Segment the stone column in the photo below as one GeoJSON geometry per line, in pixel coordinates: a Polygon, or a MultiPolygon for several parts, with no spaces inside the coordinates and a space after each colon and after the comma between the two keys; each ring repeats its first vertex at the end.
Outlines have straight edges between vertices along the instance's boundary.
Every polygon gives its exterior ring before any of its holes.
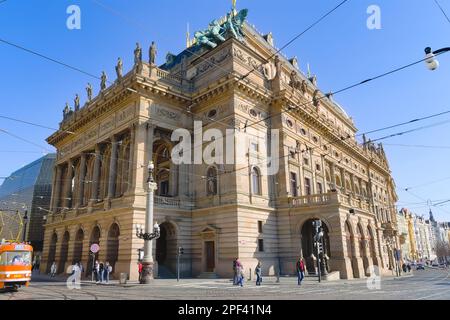
{"type": "Polygon", "coordinates": [[[110,200],[114,198],[115,192],[115,184],[117,167],[117,163],[118,143],[116,136],[112,136],[111,139],[112,148],[111,149],[111,155],[110,168],[108,182],[108,200],[110,200]]]}
{"type": "Polygon", "coordinates": [[[178,195],[177,180],[179,172],[178,168],[171,160],[170,165],[170,171],[169,176],[170,182],[169,186],[170,186],[169,194],[174,197],[175,197],[178,195]]]}
{"type": "Polygon", "coordinates": [[[62,180],[61,182],[62,170],[59,164],[56,167],[56,175],[55,184],[54,188],[55,188],[52,201],[53,203],[53,207],[52,205],[53,211],[53,213],[55,213],[59,211],[60,198],[61,190],[61,186],[62,180]]]}
{"type": "MultiPolygon", "coordinates": [[[[147,173],[148,163],[153,160],[153,148],[154,134],[155,126],[150,124],[149,123],[147,127],[146,146],[146,152],[147,158],[145,162],[146,163],[145,170],[147,173]]],[[[156,165],[155,163],[155,167],[156,169],[156,165]]],[[[147,180],[143,181],[146,182],[146,181],[147,180]]]]}
{"type": "MultiPolygon", "coordinates": [[[[321,172],[323,176],[323,193],[328,193],[330,188],[329,188],[327,179],[326,178],[326,169],[324,155],[321,155],[321,172]]],[[[331,171],[330,174],[331,176],[331,171]]]]}
{"type": "Polygon", "coordinates": [[[66,268],[70,265],[74,265],[72,264],[77,262],[72,260],[74,260],[75,238],[76,236],[76,229],[74,232],[74,229],[68,229],[70,237],[69,239],[70,239],[68,243],[68,251],[67,255],[66,268]]]}
{"type": "Polygon", "coordinates": [[[53,212],[55,197],[55,193],[57,181],[57,166],[54,166],[52,170],[53,173],[52,178],[52,191],[50,200],[50,204],[49,211],[52,212],[53,212]]]}
{"type": "Polygon", "coordinates": [[[335,170],[335,166],[334,162],[330,162],[330,171],[332,187],[335,189],[337,189],[336,182],[335,170]]]}
{"type": "Polygon", "coordinates": [[[313,153],[311,149],[309,152],[310,165],[311,163],[312,179],[311,194],[317,194],[317,183],[315,162],[313,160],[313,153]]]}
{"type": "Polygon", "coordinates": [[[134,157],[135,151],[135,147],[136,129],[136,125],[134,124],[130,126],[130,152],[128,166],[128,173],[127,182],[128,180],[126,191],[125,189],[125,194],[129,194],[133,190],[134,182],[134,176],[133,171],[136,164],[134,157]]]}
{"type": "Polygon", "coordinates": [[[92,181],[92,190],[91,194],[90,205],[88,206],[92,206],[92,204],[98,202],[99,181],[100,175],[101,156],[101,152],[100,145],[96,145],[95,150],[95,156],[92,181]]]}
{"type": "Polygon", "coordinates": [[[355,190],[354,175],[355,174],[350,173],[350,184],[351,182],[350,186],[352,189],[352,193],[355,194],[356,194],[355,190]]]}
{"type": "Polygon", "coordinates": [[[67,208],[71,208],[73,204],[72,193],[72,188],[73,168],[73,161],[71,158],[68,162],[68,167],[67,174],[65,180],[65,188],[63,196],[64,199],[63,204],[64,202],[63,207],[67,208]]]}
{"type": "Polygon", "coordinates": [[[81,154],[80,163],[79,175],[78,180],[78,195],[76,207],[77,208],[81,207],[83,205],[84,191],[85,180],[86,172],[86,154],[82,153],[84,154],[81,154]]]}
{"type": "Polygon", "coordinates": [[[343,186],[343,192],[346,194],[348,191],[346,186],[346,182],[345,169],[340,169],[341,181],[341,182],[343,186]]]}
{"type": "Polygon", "coordinates": [[[305,187],[304,170],[303,153],[301,152],[300,151],[297,155],[299,167],[299,173],[298,180],[299,178],[298,185],[298,196],[301,196],[306,195],[304,185],[305,187]]]}

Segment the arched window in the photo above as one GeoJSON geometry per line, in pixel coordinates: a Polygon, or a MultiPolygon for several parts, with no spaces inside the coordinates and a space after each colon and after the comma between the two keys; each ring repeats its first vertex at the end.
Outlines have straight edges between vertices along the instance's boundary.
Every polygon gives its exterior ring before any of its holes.
{"type": "Polygon", "coordinates": [[[215,167],[210,167],[207,172],[207,183],[206,185],[207,195],[216,195],[217,193],[217,171],[215,167]]]}
{"type": "Polygon", "coordinates": [[[251,172],[252,192],[252,193],[257,195],[261,195],[261,178],[259,169],[257,167],[253,167],[252,171],[251,172]]]}

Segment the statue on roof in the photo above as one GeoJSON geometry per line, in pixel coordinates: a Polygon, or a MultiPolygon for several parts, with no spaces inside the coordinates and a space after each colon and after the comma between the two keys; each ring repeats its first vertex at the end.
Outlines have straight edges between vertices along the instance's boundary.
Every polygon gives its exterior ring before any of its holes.
{"type": "Polygon", "coordinates": [[[142,48],[141,48],[139,43],[136,43],[136,47],[134,51],[134,61],[135,65],[139,65],[142,61],[142,48]]]}
{"type": "Polygon", "coordinates": [[[155,65],[156,58],[157,52],[157,50],[155,42],[153,41],[149,49],[149,61],[150,65],[155,65]]]}
{"type": "Polygon", "coordinates": [[[78,111],[80,108],[80,101],[79,96],[77,93],[74,100],[74,105],[75,111],[78,111]]]}
{"type": "Polygon", "coordinates": [[[123,63],[121,58],[119,56],[117,64],[115,68],[117,76],[118,81],[120,81],[122,79],[123,75],[123,63]]]}
{"type": "Polygon", "coordinates": [[[226,20],[221,25],[218,20],[214,20],[209,24],[208,29],[202,31],[198,31],[195,33],[195,37],[197,45],[202,46],[206,46],[211,48],[215,48],[219,44],[225,41],[227,36],[231,36],[239,40],[239,41],[243,41],[244,37],[243,26],[245,22],[246,18],[248,14],[248,10],[244,9],[238,12],[233,9],[227,16],[226,20]]]}
{"type": "Polygon", "coordinates": [[[67,102],[66,103],[65,108],[63,110],[63,118],[64,120],[69,116],[72,111],[72,110],[67,102]]]}
{"type": "Polygon", "coordinates": [[[89,103],[92,100],[93,88],[91,84],[89,82],[86,87],[86,90],[89,103]]]}
{"type": "Polygon", "coordinates": [[[104,91],[106,88],[107,76],[105,72],[106,71],[102,71],[101,79],[101,83],[100,85],[101,91],[104,91]]]}

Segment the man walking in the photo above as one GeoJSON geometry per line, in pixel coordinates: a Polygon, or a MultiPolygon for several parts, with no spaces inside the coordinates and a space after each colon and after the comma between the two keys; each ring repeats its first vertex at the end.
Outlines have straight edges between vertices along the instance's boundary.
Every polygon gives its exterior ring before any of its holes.
{"type": "Polygon", "coordinates": [[[237,285],[238,280],[237,267],[237,263],[238,259],[237,258],[233,260],[233,285],[237,285]]]}
{"type": "Polygon", "coordinates": [[[256,281],[256,286],[260,286],[262,281],[262,271],[261,262],[258,262],[258,263],[255,269],[255,273],[257,278],[256,281]]]}
{"type": "Polygon", "coordinates": [[[305,268],[304,263],[301,257],[300,257],[297,262],[296,265],[296,269],[298,280],[298,285],[300,286],[304,277],[305,268]]]}

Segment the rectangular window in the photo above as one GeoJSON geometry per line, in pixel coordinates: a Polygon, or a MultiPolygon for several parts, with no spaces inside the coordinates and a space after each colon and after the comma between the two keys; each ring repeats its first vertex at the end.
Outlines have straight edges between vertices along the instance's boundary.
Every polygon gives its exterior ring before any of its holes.
{"type": "Polygon", "coordinates": [[[292,196],[297,197],[298,195],[298,189],[297,174],[293,172],[290,173],[291,187],[291,192],[292,196]]]}
{"type": "Polygon", "coordinates": [[[262,221],[258,221],[258,231],[260,234],[263,233],[263,223],[262,221]]]}
{"type": "Polygon", "coordinates": [[[258,251],[260,252],[264,252],[264,243],[263,239],[258,239],[258,251]]]}
{"type": "Polygon", "coordinates": [[[309,166],[309,159],[307,158],[303,158],[303,162],[305,166],[309,166]]]}
{"type": "Polygon", "coordinates": [[[322,194],[323,192],[323,190],[322,183],[318,182],[317,185],[317,192],[318,194],[322,194]]]}
{"type": "Polygon", "coordinates": [[[305,195],[311,195],[311,179],[307,178],[305,178],[305,195]]]}
{"type": "Polygon", "coordinates": [[[251,142],[250,145],[250,150],[253,152],[258,152],[258,143],[254,142],[251,142]]]}

